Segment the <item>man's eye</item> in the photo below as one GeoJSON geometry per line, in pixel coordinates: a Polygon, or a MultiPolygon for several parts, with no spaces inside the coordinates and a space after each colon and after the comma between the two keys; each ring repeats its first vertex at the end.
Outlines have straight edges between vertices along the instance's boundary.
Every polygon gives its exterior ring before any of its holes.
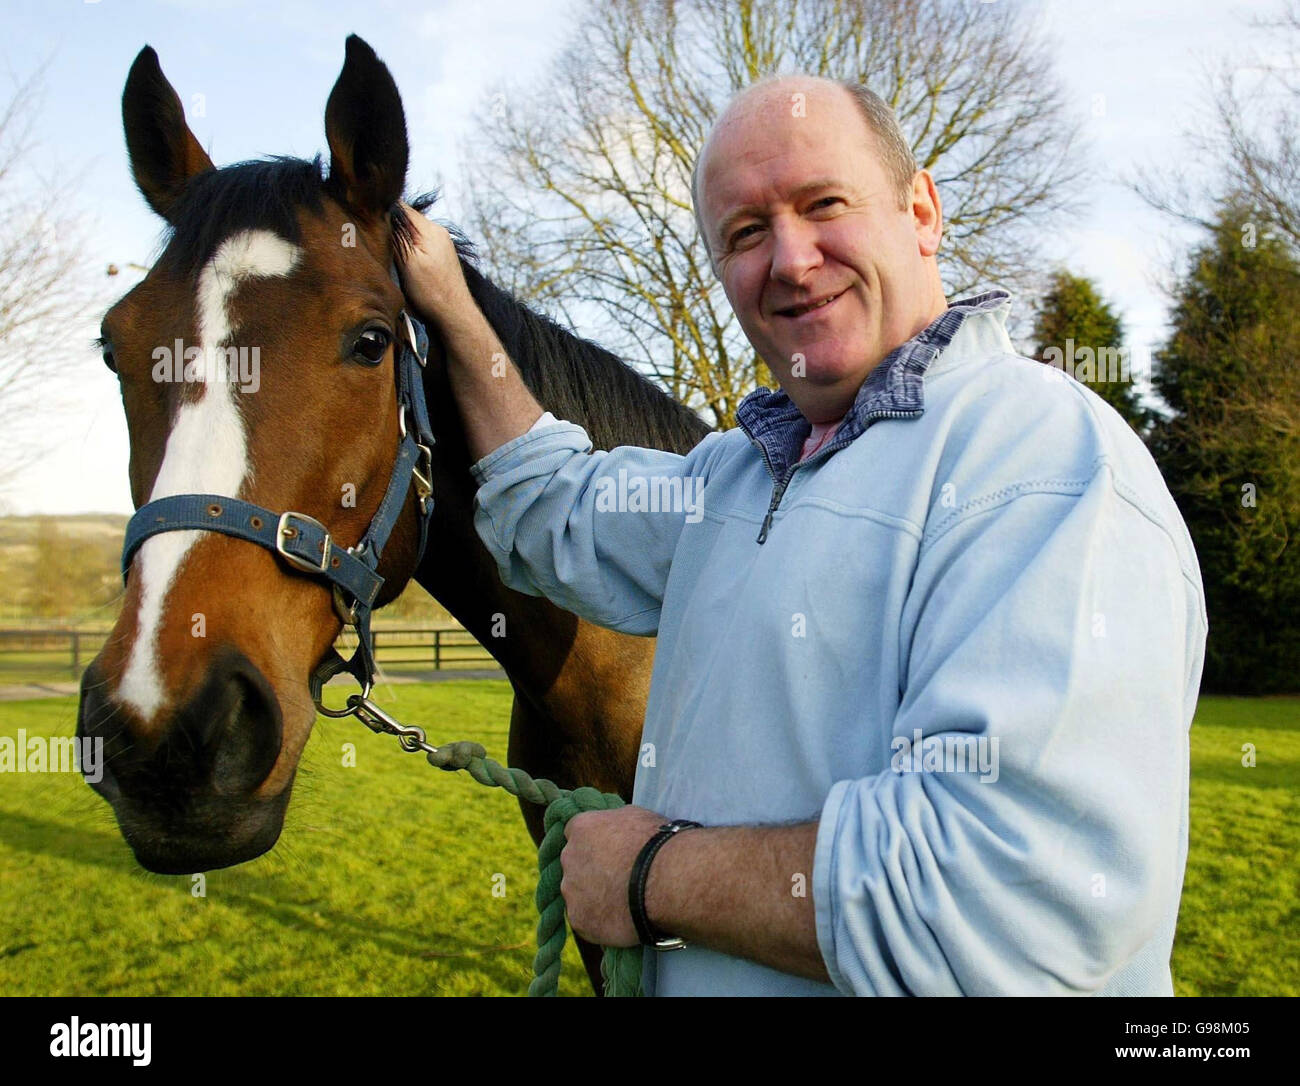
{"type": "Polygon", "coordinates": [[[376,365],[381,362],[392,340],[392,336],[387,330],[380,328],[367,328],[359,337],[354,348],[354,354],[361,362],[371,365],[376,365]]]}
{"type": "Polygon", "coordinates": [[[734,245],[744,240],[749,236],[753,236],[749,232],[761,229],[757,224],[752,224],[735,231],[731,236],[731,244],[734,245]]]}
{"type": "Polygon", "coordinates": [[[839,197],[824,197],[814,202],[812,206],[813,208],[817,208],[829,205],[841,201],[839,197]]]}

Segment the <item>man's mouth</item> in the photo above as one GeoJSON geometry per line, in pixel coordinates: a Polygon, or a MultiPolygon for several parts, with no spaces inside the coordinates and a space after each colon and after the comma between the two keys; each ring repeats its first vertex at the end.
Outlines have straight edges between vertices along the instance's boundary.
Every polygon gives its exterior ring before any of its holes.
{"type": "Polygon", "coordinates": [[[780,309],[775,311],[776,315],[788,318],[799,318],[811,313],[822,311],[829,307],[844,291],[835,294],[826,296],[801,304],[780,309]]]}

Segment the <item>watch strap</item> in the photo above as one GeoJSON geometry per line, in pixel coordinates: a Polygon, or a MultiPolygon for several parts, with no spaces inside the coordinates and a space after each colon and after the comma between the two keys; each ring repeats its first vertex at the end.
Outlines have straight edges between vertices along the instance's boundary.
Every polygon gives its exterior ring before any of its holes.
{"type": "Polygon", "coordinates": [[[656,930],[650,922],[645,908],[645,893],[651,863],[655,856],[668,840],[684,829],[701,827],[701,823],[685,819],[678,819],[661,826],[642,848],[635,862],[629,879],[628,896],[630,913],[641,943],[659,950],[680,949],[686,945],[682,939],[666,935],[656,930]]]}

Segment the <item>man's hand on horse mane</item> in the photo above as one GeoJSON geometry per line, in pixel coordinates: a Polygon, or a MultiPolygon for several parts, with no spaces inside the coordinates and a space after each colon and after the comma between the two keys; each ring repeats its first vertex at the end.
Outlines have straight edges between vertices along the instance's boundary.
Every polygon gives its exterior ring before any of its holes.
{"type": "Polygon", "coordinates": [[[448,230],[405,203],[400,203],[401,208],[411,226],[414,239],[408,250],[399,245],[394,247],[394,262],[400,275],[403,292],[421,319],[442,326],[476,306],[468,287],[453,240],[448,230]]]}
{"type": "MultiPolygon", "coordinates": [[[[663,845],[652,862],[645,892],[646,913],[653,927],[695,945],[755,961],[788,973],[829,982],[817,939],[811,886],[817,822],[793,825],[708,827],[681,832],[663,845]]],[[[561,855],[563,874],[561,889],[573,930],[588,941],[611,947],[637,947],[638,937],[628,908],[628,881],[640,849],[669,818],[641,807],[627,806],[613,810],[585,812],[574,817],[566,824],[566,845],[561,855]]]]}
{"type": "Polygon", "coordinates": [[[413,228],[416,239],[409,252],[394,253],[405,296],[421,318],[434,324],[446,353],[448,379],[461,416],[471,460],[478,461],[501,446],[525,433],[544,414],[541,406],[532,395],[498,337],[471,294],[453,242],[447,230],[404,203],[402,207],[413,228]]]}

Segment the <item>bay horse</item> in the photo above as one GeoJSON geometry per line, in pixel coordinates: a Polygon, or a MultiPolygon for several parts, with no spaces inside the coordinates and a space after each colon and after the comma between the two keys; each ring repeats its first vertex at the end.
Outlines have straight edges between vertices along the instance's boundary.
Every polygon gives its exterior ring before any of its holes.
{"type": "MultiPolygon", "coordinates": [[[[401,209],[409,150],[401,98],[386,65],[354,34],[324,113],[330,164],[276,156],[216,168],[187,126],[180,101],[148,45],[137,55],[124,86],[122,110],[131,171],[145,201],[166,223],[165,247],[142,281],[112,306],[102,321],[100,347],[120,383],[130,440],[130,485],[136,508],[184,494],[214,495],[320,522],[338,549],[359,543],[385,497],[406,422],[395,391],[405,301],[392,272],[394,246],[409,242],[412,230],[401,209]],[[260,365],[220,375],[161,365],[186,343],[208,352],[249,349],[260,365]]],[[[107,800],[139,864],[156,873],[189,873],[238,864],[267,852],[278,840],[300,756],[317,716],[307,681],[344,627],[329,585],[272,550],[212,530],[154,534],[128,552],[122,609],[107,643],[82,676],[77,734],[105,740],[106,770],[94,789],[107,800]]],[[[513,685],[508,762],[566,788],[588,785],[631,799],[655,641],[595,627],[545,600],[508,590],[475,532],[469,455],[437,340],[420,375],[433,435],[427,545],[419,561],[422,520],[417,492],[406,492],[376,572],[384,579],[374,604],[390,602],[413,577],[493,654],[513,685]]],[[[538,401],[557,416],[583,424],[597,449],[632,443],[686,453],[710,430],[703,421],[612,354],[531,310],[479,273],[468,242],[457,244],[472,294],[538,401]]],[[[600,994],[600,949],[578,940],[585,966],[600,994]]],[[[542,839],[542,808],[520,803],[533,841],[542,839]]],[[[423,212],[433,197],[410,201],[423,212]]]]}

